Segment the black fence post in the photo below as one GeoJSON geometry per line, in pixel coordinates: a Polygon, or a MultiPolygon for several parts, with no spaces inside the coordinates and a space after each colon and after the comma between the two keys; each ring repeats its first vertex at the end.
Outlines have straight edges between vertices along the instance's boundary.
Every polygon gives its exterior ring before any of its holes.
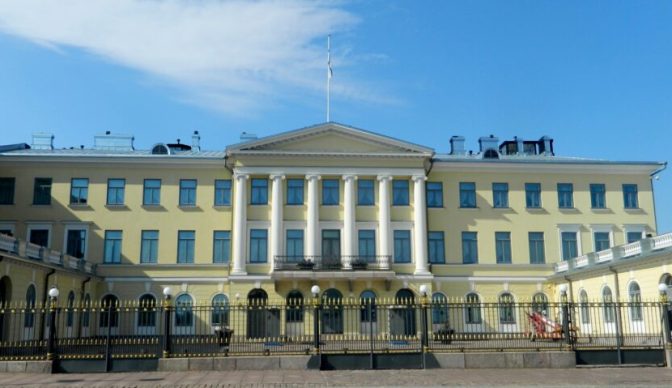
{"type": "Polygon", "coordinates": [[[562,325],[563,335],[565,339],[568,348],[571,350],[573,346],[571,331],[571,323],[570,308],[566,288],[561,288],[562,317],[563,317],[562,325]]]}
{"type": "Polygon", "coordinates": [[[427,286],[425,285],[420,285],[421,301],[421,323],[422,327],[421,342],[422,364],[422,368],[425,369],[426,367],[426,354],[429,348],[428,321],[427,315],[429,302],[427,286]]]}
{"type": "Polygon", "coordinates": [[[165,298],[163,304],[163,314],[164,328],[163,351],[162,358],[169,358],[171,351],[171,303],[170,301],[171,297],[169,288],[164,289],[164,294],[165,298]]]}
{"type": "Polygon", "coordinates": [[[57,304],[57,300],[59,293],[58,289],[54,287],[49,292],[50,301],[49,306],[49,328],[47,344],[47,360],[54,360],[56,356],[56,349],[55,345],[56,337],[57,310],[58,310],[57,304]]]}
{"type": "MultiPolygon", "coordinates": [[[[115,303],[111,302],[107,307],[107,331],[106,336],[105,359],[105,371],[108,372],[111,370],[111,342],[113,319],[113,308],[117,309],[116,308],[115,303]]],[[[117,317],[114,322],[116,322],[117,317]]],[[[105,306],[102,307],[105,308],[105,306]]]]}

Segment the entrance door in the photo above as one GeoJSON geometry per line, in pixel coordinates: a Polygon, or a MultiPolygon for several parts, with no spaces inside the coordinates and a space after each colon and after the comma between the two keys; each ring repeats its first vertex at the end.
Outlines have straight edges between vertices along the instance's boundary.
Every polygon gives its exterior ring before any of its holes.
{"type": "Polygon", "coordinates": [[[322,265],[323,269],[330,269],[332,270],[341,268],[340,237],[340,230],[334,230],[328,229],[322,231],[322,265]]]}
{"type": "Polygon", "coordinates": [[[397,292],[395,302],[398,306],[390,310],[390,331],[393,336],[415,336],[417,332],[416,325],[414,302],[415,298],[413,292],[407,289],[402,289],[397,292]]]}
{"type": "Polygon", "coordinates": [[[261,289],[253,289],[248,295],[248,306],[247,329],[247,338],[265,338],[267,330],[267,301],[268,297],[266,292],[261,289]]]}

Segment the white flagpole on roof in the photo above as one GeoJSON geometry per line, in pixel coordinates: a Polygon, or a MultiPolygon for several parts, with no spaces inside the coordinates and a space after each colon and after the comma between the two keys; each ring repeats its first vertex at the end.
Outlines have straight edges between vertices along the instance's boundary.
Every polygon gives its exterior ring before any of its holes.
{"type": "Polygon", "coordinates": [[[328,53],[327,62],[327,100],[326,121],[330,123],[330,86],[331,80],[333,73],[331,66],[330,51],[331,44],[330,46],[331,35],[328,35],[327,48],[328,53]]]}

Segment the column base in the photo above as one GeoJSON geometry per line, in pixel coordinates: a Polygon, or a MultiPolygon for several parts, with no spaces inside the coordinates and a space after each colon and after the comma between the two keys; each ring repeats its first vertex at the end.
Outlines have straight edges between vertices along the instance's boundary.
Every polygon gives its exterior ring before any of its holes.
{"type": "Polygon", "coordinates": [[[231,270],[230,275],[233,276],[246,276],[247,274],[248,273],[244,270],[231,270]]]}
{"type": "Polygon", "coordinates": [[[414,276],[433,277],[432,273],[427,270],[428,269],[424,269],[420,270],[415,270],[414,275],[414,276]]]}

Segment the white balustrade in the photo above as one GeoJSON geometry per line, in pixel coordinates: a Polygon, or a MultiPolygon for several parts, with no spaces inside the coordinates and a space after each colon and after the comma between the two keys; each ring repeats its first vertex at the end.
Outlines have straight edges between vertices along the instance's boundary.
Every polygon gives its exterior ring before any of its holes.
{"type": "Polygon", "coordinates": [[[26,256],[35,259],[41,259],[41,253],[42,247],[36,244],[30,243],[26,243],[25,252],[26,252],[26,256]]]}
{"type": "Polygon", "coordinates": [[[569,267],[569,262],[567,261],[561,261],[563,262],[556,263],[555,266],[555,272],[564,272],[568,271],[569,267]]]}
{"type": "Polygon", "coordinates": [[[628,244],[626,244],[621,247],[623,252],[622,257],[629,257],[641,254],[642,250],[641,242],[640,241],[636,241],[628,244]]]}
{"type": "Polygon", "coordinates": [[[595,253],[596,255],[596,262],[599,263],[610,261],[613,259],[613,253],[612,249],[608,249],[600,251],[599,251],[595,253]]]}
{"type": "Polygon", "coordinates": [[[666,233],[668,234],[661,235],[651,238],[651,243],[652,241],[651,248],[652,250],[656,250],[665,248],[670,247],[672,246],[672,233],[666,233]]]}
{"type": "Polygon", "coordinates": [[[14,252],[15,250],[16,240],[15,238],[8,235],[2,234],[0,234],[0,250],[2,250],[10,252],[14,252]]]}
{"type": "Polygon", "coordinates": [[[589,259],[588,255],[583,255],[574,259],[574,268],[581,268],[589,265],[589,259]]]}

